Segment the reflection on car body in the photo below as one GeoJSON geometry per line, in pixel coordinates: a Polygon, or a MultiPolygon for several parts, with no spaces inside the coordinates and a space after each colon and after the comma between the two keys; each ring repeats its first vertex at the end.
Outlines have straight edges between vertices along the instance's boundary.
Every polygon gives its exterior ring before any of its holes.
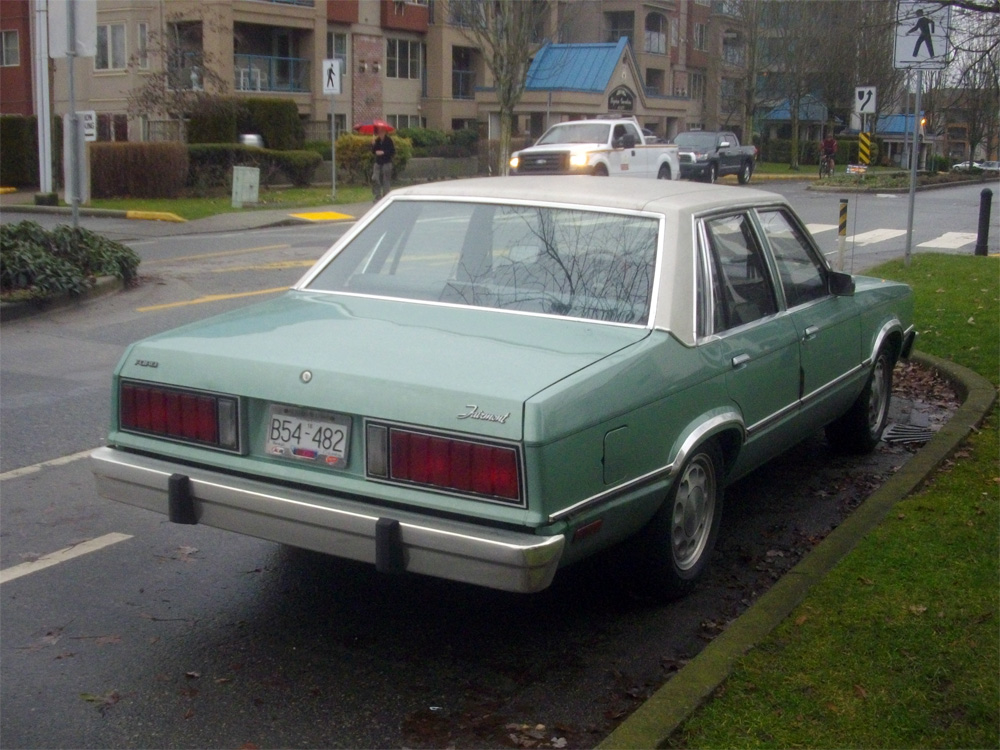
{"type": "Polygon", "coordinates": [[[370,563],[387,572],[414,572],[524,593],[544,589],[560,567],[621,543],[634,563],[631,584],[663,599],[685,594],[704,571],[718,533],[724,486],[821,428],[845,450],[871,451],[885,426],[893,365],[913,344],[912,295],[905,285],[832,272],[784,198],[755,190],[683,183],[524,177],[464,180],[399,189],[342,238],[286,295],[133,344],[113,376],[113,422],[107,446],[92,454],[98,488],[104,496],[166,514],[177,523],[201,523],[370,563]],[[158,362],[156,370],[134,366],[138,360],[158,362]]]}

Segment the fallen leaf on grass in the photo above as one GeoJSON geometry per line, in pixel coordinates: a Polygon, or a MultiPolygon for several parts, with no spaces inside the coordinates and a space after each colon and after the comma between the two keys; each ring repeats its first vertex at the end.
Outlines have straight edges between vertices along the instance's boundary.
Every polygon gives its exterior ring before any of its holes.
{"type": "Polygon", "coordinates": [[[860,685],[855,685],[854,690],[857,696],[863,699],[867,699],[868,695],[867,691],[860,685]]]}
{"type": "Polygon", "coordinates": [[[908,608],[911,613],[918,615],[924,614],[928,610],[927,606],[921,605],[912,605],[908,607],[908,608]]]}

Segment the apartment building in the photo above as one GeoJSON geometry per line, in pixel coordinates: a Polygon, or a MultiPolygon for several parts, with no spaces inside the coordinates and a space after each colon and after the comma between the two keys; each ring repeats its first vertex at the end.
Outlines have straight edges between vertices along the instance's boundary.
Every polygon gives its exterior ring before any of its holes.
{"type": "MultiPolygon", "coordinates": [[[[100,141],[180,138],[179,117],[151,108],[138,112],[129,107],[130,95],[162,78],[164,100],[173,92],[199,90],[213,93],[282,98],[295,103],[310,138],[328,138],[331,116],[339,133],[373,117],[383,117],[397,127],[424,126],[447,130],[474,127],[488,137],[497,131],[498,106],[487,62],[446,0],[99,0],[85,4],[96,9],[96,55],[75,61],[74,92],[77,109],[96,111],[100,141]],[[341,60],[341,94],[323,95],[323,60],[341,60]]],[[[706,0],[553,0],[528,55],[539,65],[556,54],[570,68],[594,54],[617,56],[612,75],[582,84],[562,78],[533,78],[515,115],[517,132],[536,135],[552,121],[613,112],[637,116],[644,125],[665,138],[692,127],[741,129],[738,110],[742,33],[725,2],[706,0]]],[[[36,0],[0,0],[0,29],[4,43],[0,111],[21,114],[35,111],[31,96],[31,26],[37,22],[36,0]]],[[[60,115],[69,109],[69,65],[65,57],[49,64],[53,112],[60,115]]]]}

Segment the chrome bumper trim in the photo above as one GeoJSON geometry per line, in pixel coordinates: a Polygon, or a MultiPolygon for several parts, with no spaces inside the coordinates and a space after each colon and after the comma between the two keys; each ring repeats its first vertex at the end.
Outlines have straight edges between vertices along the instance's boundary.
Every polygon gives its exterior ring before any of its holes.
{"type": "Polygon", "coordinates": [[[411,511],[383,510],[352,500],[242,478],[138,455],[111,448],[97,448],[90,458],[100,496],[167,515],[169,477],[179,474],[186,476],[198,523],[336,556],[376,564],[376,529],[380,518],[398,521],[402,567],[405,571],[514,592],[533,593],[550,586],[565,546],[565,536],[540,536],[421,515],[411,511]]]}

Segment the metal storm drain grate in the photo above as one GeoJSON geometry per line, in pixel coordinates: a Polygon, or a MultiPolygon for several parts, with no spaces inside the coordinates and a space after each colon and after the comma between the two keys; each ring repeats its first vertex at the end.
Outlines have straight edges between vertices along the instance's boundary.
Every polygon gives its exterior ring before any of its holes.
{"type": "Polygon", "coordinates": [[[926,442],[930,440],[933,435],[933,431],[926,427],[911,425],[891,424],[885,430],[883,434],[883,441],[891,443],[907,443],[926,442]]]}

